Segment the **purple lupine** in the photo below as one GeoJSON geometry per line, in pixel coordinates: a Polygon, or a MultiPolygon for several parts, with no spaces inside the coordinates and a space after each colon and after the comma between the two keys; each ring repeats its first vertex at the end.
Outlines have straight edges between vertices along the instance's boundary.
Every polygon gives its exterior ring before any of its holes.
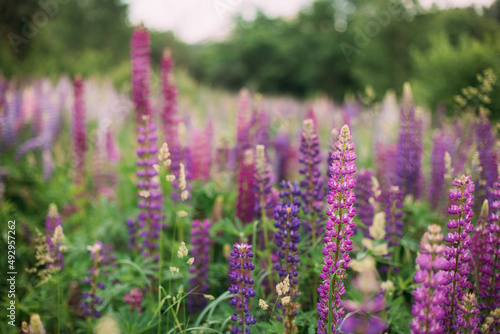
{"type": "Polygon", "coordinates": [[[394,186],[389,189],[387,196],[385,204],[386,222],[386,234],[385,238],[389,243],[389,247],[399,247],[399,241],[403,236],[402,230],[403,224],[401,220],[403,214],[402,210],[403,204],[402,206],[403,195],[401,191],[398,186],[394,186]]]}
{"type": "Polygon", "coordinates": [[[86,164],[85,156],[88,148],[87,145],[86,120],[86,110],[84,98],[84,82],[81,76],[76,75],[73,82],[74,93],[73,116],[72,133],[73,131],[73,145],[75,164],[74,168],[75,172],[75,182],[80,185],[83,184],[85,176],[85,162],[86,164]]]}
{"type": "Polygon", "coordinates": [[[241,89],[238,100],[238,105],[236,113],[236,145],[234,154],[236,162],[241,161],[244,157],[244,153],[246,150],[251,148],[251,142],[249,137],[249,133],[251,125],[251,121],[247,120],[250,109],[250,100],[249,93],[247,89],[241,89]]]}
{"type": "Polygon", "coordinates": [[[396,159],[397,145],[393,144],[388,144],[378,143],[375,147],[377,164],[376,172],[376,176],[379,181],[381,186],[382,194],[385,195],[390,187],[397,183],[397,168],[396,159]]]}
{"type": "Polygon", "coordinates": [[[350,261],[349,252],[353,247],[351,238],[353,234],[355,209],[354,205],[355,197],[353,190],[356,182],[353,175],[356,171],[354,146],[348,125],[343,125],[336,145],[337,151],[333,153],[334,162],[330,167],[332,176],[328,184],[331,190],[327,197],[329,207],[326,211],[328,218],[326,222],[326,234],[323,239],[325,243],[323,248],[324,264],[320,277],[322,281],[318,290],[320,299],[317,305],[319,316],[317,328],[319,334],[327,334],[328,330],[328,311],[332,309],[332,333],[339,333],[336,328],[345,312],[342,305],[341,297],[345,292],[343,281],[346,277],[346,271],[350,261]],[[333,284],[331,291],[333,296],[332,305],[327,304],[329,300],[330,280],[333,284]]]}
{"type": "Polygon", "coordinates": [[[255,124],[256,125],[255,132],[255,144],[260,145],[269,146],[270,142],[269,130],[270,126],[270,120],[267,110],[262,107],[262,103],[259,99],[259,105],[257,117],[255,124]]]}
{"type": "MultiPolygon", "coordinates": [[[[492,134],[490,122],[486,114],[482,113],[479,118],[476,128],[477,140],[477,147],[481,168],[481,179],[485,182],[484,186],[479,185],[484,190],[486,199],[492,202],[492,197],[490,191],[496,181],[498,176],[497,157],[494,150],[495,144],[495,139],[492,134]]],[[[485,198],[482,195],[481,198],[485,198]]]]}
{"type": "Polygon", "coordinates": [[[22,96],[18,90],[13,90],[11,94],[11,98],[5,101],[5,106],[4,111],[0,119],[0,137],[1,149],[4,150],[11,148],[15,144],[17,143],[19,132],[21,130],[22,122],[22,117],[19,115],[22,115],[22,96]]]}
{"type": "Polygon", "coordinates": [[[405,84],[400,115],[400,129],[396,155],[397,163],[397,174],[398,176],[397,183],[404,195],[412,194],[415,199],[420,198],[422,187],[421,162],[422,158],[422,121],[416,117],[412,93],[409,85],[405,84]]]}
{"type": "Polygon", "coordinates": [[[298,330],[294,320],[300,305],[297,300],[300,294],[299,289],[299,274],[298,270],[300,259],[297,244],[301,241],[299,232],[301,224],[299,214],[301,201],[299,199],[302,193],[296,182],[293,185],[288,182],[283,181],[281,184],[280,201],[274,210],[274,218],[276,221],[274,225],[279,230],[274,234],[276,246],[278,247],[278,255],[279,261],[276,265],[276,269],[280,277],[280,281],[284,281],[288,277],[290,288],[287,295],[292,299],[284,306],[280,299],[277,303],[277,307],[282,309],[282,314],[277,317],[278,320],[283,322],[284,329],[283,333],[288,334],[294,333],[298,330]]]}
{"type": "Polygon", "coordinates": [[[135,250],[139,249],[137,241],[138,229],[138,225],[135,219],[129,217],[126,221],[127,229],[129,237],[128,242],[128,248],[134,250],[135,250]]]}
{"type": "Polygon", "coordinates": [[[256,268],[252,261],[254,254],[252,250],[252,246],[245,243],[235,243],[230,254],[231,261],[229,277],[231,284],[229,288],[229,292],[235,295],[230,301],[229,303],[235,310],[230,319],[235,322],[231,330],[231,334],[246,334],[250,333],[250,326],[256,323],[256,319],[251,314],[249,310],[249,300],[255,296],[255,292],[253,289],[254,280],[252,279],[251,272],[256,268]]]}
{"type": "Polygon", "coordinates": [[[485,240],[486,246],[484,250],[483,264],[480,268],[478,296],[481,297],[480,310],[486,310],[488,313],[500,307],[500,227],[499,223],[500,201],[500,176],[491,188],[491,195],[493,199],[489,221],[486,225],[486,236],[485,240]]]}
{"type": "Polygon", "coordinates": [[[81,307],[83,316],[93,318],[97,318],[101,317],[101,313],[98,310],[104,301],[97,295],[98,290],[105,288],[104,284],[99,280],[99,276],[101,269],[101,264],[102,258],[101,253],[104,245],[99,241],[96,241],[93,246],[88,246],[87,248],[91,253],[92,266],[87,273],[91,277],[85,276],[82,282],[90,285],[90,291],[82,293],[82,298],[81,307]]]}
{"type": "Polygon", "coordinates": [[[472,209],[474,197],[474,184],[469,176],[462,176],[460,179],[456,178],[453,182],[454,189],[449,194],[451,205],[448,212],[452,217],[447,224],[450,231],[444,240],[450,245],[446,247],[444,253],[448,262],[447,267],[444,272],[443,290],[445,294],[445,299],[443,305],[445,313],[443,320],[444,329],[449,333],[454,333],[463,329],[465,325],[459,305],[467,289],[471,287],[468,277],[471,269],[470,265],[471,255],[470,249],[471,239],[469,235],[472,231],[473,227],[471,220],[473,213],[472,209]]]}
{"type": "Polygon", "coordinates": [[[48,248],[49,257],[52,261],[47,261],[47,266],[56,266],[61,269],[63,268],[63,254],[60,250],[61,245],[59,242],[53,243],[58,238],[54,238],[55,231],[58,226],[62,226],[61,221],[61,217],[55,204],[50,204],[49,208],[45,223],[46,240],[48,248]]]}
{"type": "Polygon", "coordinates": [[[211,245],[210,233],[211,223],[207,220],[202,221],[194,220],[192,224],[192,229],[190,233],[191,237],[191,246],[190,253],[194,260],[193,264],[190,268],[191,278],[189,279],[190,289],[193,292],[188,295],[187,306],[190,314],[194,314],[200,312],[205,308],[207,301],[204,295],[209,290],[208,279],[208,266],[210,259],[210,243],[211,245]]]}
{"type": "Polygon", "coordinates": [[[287,179],[289,173],[290,161],[289,162],[290,154],[290,149],[291,145],[287,133],[278,133],[273,141],[273,145],[276,156],[274,170],[278,181],[282,180],[287,179]]]}
{"type": "Polygon", "coordinates": [[[439,287],[442,285],[443,273],[442,269],[446,268],[447,262],[443,256],[444,246],[442,243],[443,237],[440,226],[436,225],[430,225],[424,235],[420,247],[420,251],[417,259],[418,269],[414,276],[415,281],[418,285],[413,292],[414,300],[412,308],[412,314],[414,317],[410,325],[413,334],[436,334],[443,333],[443,327],[441,321],[444,316],[444,312],[441,306],[445,298],[444,291],[439,287]]]}
{"type": "Polygon", "coordinates": [[[133,29],[131,44],[132,79],[132,99],[134,103],[136,115],[136,124],[140,124],[143,115],[151,115],[151,108],[149,99],[150,83],[150,37],[149,32],[142,24],[133,29]]]}
{"type": "Polygon", "coordinates": [[[250,223],[255,217],[255,212],[254,177],[254,164],[255,166],[252,149],[245,151],[244,159],[241,164],[239,173],[238,184],[238,192],[236,214],[239,219],[244,223],[250,223]]]}
{"type": "Polygon", "coordinates": [[[302,191],[303,211],[307,217],[304,222],[311,233],[313,243],[315,243],[317,237],[322,233],[322,229],[318,224],[323,218],[323,201],[324,197],[323,180],[319,167],[321,161],[318,135],[311,119],[306,119],[303,123],[303,129],[301,137],[299,162],[303,166],[299,169],[299,173],[303,175],[300,185],[302,191]]]}
{"type": "Polygon", "coordinates": [[[432,210],[436,210],[439,206],[443,197],[443,193],[444,187],[446,169],[445,164],[445,153],[447,149],[446,141],[446,137],[444,133],[436,133],[433,137],[433,143],[431,157],[431,177],[429,187],[429,199],[430,205],[432,210]]]}
{"type": "Polygon", "coordinates": [[[138,225],[141,230],[140,235],[143,239],[143,245],[141,245],[141,249],[143,256],[155,256],[155,261],[157,256],[157,242],[160,236],[162,217],[162,194],[158,177],[158,173],[154,167],[158,163],[156,155],[158,151],[156,144],[157,137],[155,132],[157,127],[149,121],[149,117],[144,115],[143,119],[145,124],[138,129],[139,134],[137,140],[139,147],[137,151],[138,158],[137,165],[138,169],[137,174],[139,181],[137,184],[139,201],[138,205],[141,210],[137,217],[138,225]]]}
{"type": "Polygon", "coordinates": [[[165,141],[169,146],[172,149],[178,145],[178,129],[176,117],[177,111],[177,86],[173,77],[173,59],[171,49],[164,49],[161,64],[161,73],[163,100],[163,108],[161,116],[162,116],[163,125],[165,136],[165,141]]]}
{"type": "Polygon", "coordinates": [[[358,173],[356,181],[356,185],[354,189],[356,200],[355,206],[358,217],[363,225],[362,230],[365,237],[369,236],[368,229],[372,224],[374,216],[374,207],[371,201],[372,201],[375,195],[374,192],[372,178],[372,170],[362,170],[358,173]]]}
{"type": "Polygon", "coordinates": [[[212,150],[208,129],[204,129],[202,130],[194,131],[193,138],[192,151],[191,149],[192,157],[192,171],[191,175],[193,179],[199,179],[204,181],[208,181],[210,177],[210,172],[212,160],[211,152],[212,150]]]}
{"type": "Polygon", "coordinates": [[[271,171],[265,156],[265,147],[262,145],[257,145],[256,150],[256,160],[254,174],[254,181],[253,183],[255,199],[255,215],[263,219],[268,216],[270,216],[269,211],[273,210],[276,204],[273,197],[271,182],[271,171]]]}
{"type": "Polygon", "coordinates": [[[465,333],[479,333],[478,327],[480,320],[480,312],[478,307],[478,303],[476,297],[473,293],[465,294],[459,306],[462,317],[464,320],[464,325],[465,333]]]}
{"type": "Polygon", "coordinates": [[[137,310],[139,311],[139,314],[142,314],[142,308],[143,294],[141,290],[137,288],[133,289],[131,289],[129,293],[124,296],[125,303],[129,305],[130,305],[130,313],[132,313],[137,310]]]}

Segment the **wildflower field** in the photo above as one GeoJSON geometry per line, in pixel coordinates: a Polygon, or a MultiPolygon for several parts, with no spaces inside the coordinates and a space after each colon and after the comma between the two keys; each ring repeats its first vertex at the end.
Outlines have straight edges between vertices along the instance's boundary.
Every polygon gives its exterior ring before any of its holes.
{"type": "Polygon", "coordinates": [[[197,97],[183,96],[172,73],[175,66],[170,49],[163,52],[159,76],[152,75],[150,33],[142,24],[132,29],[130,62],[131,92],[122,92],[106,82],[76,75],[57,79],[0,80],[0,194],[2,295],[0,333],[320,333],[498,333],[500,329],[500,184],[498,169],[497,123],[491,117],[491,94],[497,86],[495,70],[484,69],[476,75],[474,86],[463,87],[451,114],[440,108],[434,113],[415,104],[410,84],[405,84],[400,98],[389,92],[381,103],[374,100],[372,90],[339,104],[324,96],[309,100],[262,95],[244,88],[237,94],[199,89],[197,97]]]}

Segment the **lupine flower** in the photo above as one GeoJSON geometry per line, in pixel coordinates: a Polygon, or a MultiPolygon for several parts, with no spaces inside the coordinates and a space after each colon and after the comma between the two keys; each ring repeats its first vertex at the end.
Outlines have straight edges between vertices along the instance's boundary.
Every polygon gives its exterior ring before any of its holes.
{"type": "Polygon", "coordinates": [[[414,317],[410,325],[412,330],[412,334],[443,333],[443,327],[441,321],[444,315],[441,305],[445,299],[445,295],[440,287],[443,279],[443,273],[442,269],[446,268],[447,263],[443,256],[444,245],[442,245],[443,235],[441,232],[441,227],[437,225],[430,225],[427,232],[423,236],[420,248],[420,252],[416,261],[418,266],[415,276],[416,283],[419,284],[413,292],[414,300],[412,308],[412,314],[414,317]]]}
{"type": "Polygon", "coordinates": [[[235,295],[231,300],[230,304],[235,310],[231,318],[235,323],[231,330],[231,334],[246,334],[250,333],[250,326],[256,323],[256,319],[251,314],[249,310],[249,302],[255,295],[253,288],[254,281],[251,276],[251,272],[256,268],[252,262],[253,255],[252,246],[245,243],[236,243],[233,247],[233,249],[230,254],[230,259],[231,257],[229,279],[232,284],[229,288],[229,292],[235,295]]]}
{"type": "Polygon", "coordinates": [[[308,216],[306,223],[311,232],[313,242],[315,242],[316,238],[323,230],[316,225],[322,219],[324,190],[323,189],[323,181],[319,167],[321,161],[320,157],[319,142],[318,135],[314,127],[312,119],[306,119],[303,123],[303,131],[301,136],[300,153],[299,162],[302,166],[299,171],[304,177],[300,183],[301,191],[302,189],[303,209],[304,213],[308,216]]]}
{"type": "Polygon", "coordinates": [[[138,158],[137,163],[138,170],[137,175],[139,181],[137,185],[139,201],[138,205],[141,211],[137,217],[141,237],[143,237],[143,245],[141,245],[141,249],[143,256],[149,256],[156,255],[158,246],[157,242],[161,228],[162,214],[162,195],[158,176],[158,172],[154,167],[158,162],[156,156],[158,152],[156,145],[157,136],[155,132],[157,127],[154,124],[149,122],[149,117],[143,116],[144,125],[139,127],[138,131],[139,133],[137,140],[139,147],[137,151],[138,158]]]}
{"type": "Polygon", "coordinates": [[[192,224],[191,237],[191,244],[192,246],[190,250],[191,255],[194,259],[194,263],[189,270],[191,277],[189,281],[192,292],[188,295],[187,306],[190,314],[194,314],[200,312],[206,307],[207,299],[203,296],[209,290],[208,279],[208,266],[210,259],[210,246],[211,242],[210,235],[211,222],[207,220],[202,221],[194,220],[192,224]]]}
{"type": "Polygon", "coordinates": [[[368,234],[368,229],[371,225],[374,217],[374,207],[372,203],[373,199],[375,195],[374,190],[372,179],[372,170],[363,170],[358,173],[356,183],[356,187],[354,188],[356,199],[356,211],[360,221],[366,226],[362,228],[363,233],[366,237],[368,234]]]}
{"type": "Polygon", "coordinates": [[[254,175],[254,179],[255,209],[255,215],[263,218],[267,216],[269,211],[273,209],[275,205],[275,203],[272,192],[271,181],[271,171],[269,166],[266,160],[265,153],[265,147],[262,145],[256,145],[256,161],[254,175]]]}
{"type": "Polygon", "coordinates": [[[238,183],[239,183],[238,192],[236,214],[239,219],[244,223],[252,222],[255,216],[254,212],[255,208],[254,181],[254,159],[252,150],[246,150],[243,160],[240,167],[238,183]]]}
{"type": "MultiPolygon", "coordinates": [[[[0,119],[0,143],[3,151],[11,147],[17,143],[19,132],[21,128],[22,124],[22,119],[19,118],[22,114],[22,98],[21,93],[17,90],[13,90],[11,96],[9,100],[5,99],[5,108],[3,113],[0,119]]],[[[4,98],[5,96],[5,91],[1,92],[4,98]]]]}
{"type": "Polygon", "coordinates": [[[402,211],[403,204],[402,206],[403,196],[401,190],[396,186],[392,186],[389,190],[385,205],[386,221],[386,238],[389,242],[389,247],[399,247],[399,239],[403,237],[402,230],[403,224],[401,220],[403,214],[402,211]]]}
{"type": "Polygon", "coordinates": [[[473,293],[465,294],[459,306],[462,317],[465,323],[464,328],[466,331],[466,333],[476,333],[478,332],[477,328],[479,324],[480,320],[480,314],[476,297],[473,293]]]}
{"type": "Polygon", "coordinates": [[[463,176],[459,179],[455,179],[453,182],[454,189],[450,191],[450,196],[451,205],[448,211],[450,215],[454,217],[449,221],[447,225],[450,231],[444,240],[450,245],[446,247],[444,252],[448,265],[444,272],[444,283],[443,290],[445,294],[445,299],[443,305],[445,313],[443,321],[444,329],[450,333],[463,330],[465,325],[462,311],[460,310],[459,306],[467,289],[471,287],[468,276],[471,269],[470,265],[471,255],[470,251],[471,239],[469,235],[472,231],[473,227],[471,220],[473,213],[472,209],[474,196],[474,184],[469,176],[463,176]]]}
{"type": "Polygon", "coordinates": [[[354,259],[352,268],[359,273],[353,281],[353,284],[357,291],[361,292],[362,298],[361,302],[350,300],[345,301],[345,308],[348,312],[352,312],[349,316],[344,319],[340,326],[342,333],[356,333],[377,334],[384,333],[388,326],[378,315],[386,308],[384,297],[384,293],[379,293],[381,289],[381,285],[377,279],[375,264],[375,260],[369,256],[365,256],[361,261],[357,261],[360,265],[354,266],[354,259]]]}
{"type": "Polygon", "coordinates": [[[140,315],[141,313],[142,315],[142,308],[143,294],[141,290],[137,288],[133,289],[131,289],[130,293],[125,295],[124,300],[125,298],[125,303],[131,306],[130,312],[132,313],[136,310],[138,310],[140,315]]]}
{"type": "Polygon", "coordinates": [[[289,289],[285,293],[291,300],[285,305],[280,301],[277,302],[277,307],[282,309],[282,316],[277,316],[278,320],[281,320],[285,329],[284,333],[294,333],[298,330],[295,324],[295,318],[300,304],[296,301],[300,294],[298,290],[299,276],[298,268],[300,260],[297,245],[300,241],[300,237],[299,232],[301,223],[298,215],[300,210],[300,200],[301,192],[296,183],[292,185],[284,181],[281,184],[280,201],[274,211],[275,227],[279,229],[275,234],[275,240],[278,251],[279,262],[275,265],[281,280],[289,279],[289,289]]]}
{"type": "Polygon", "coordinates": [[[138,229],[138,225],[135,219],[129,217],[126,221],[127,229],[129,237],[128,242],[128,248],[133,250],[137,250],[138,248],[137,239],[138,229]]]}
{"type": "Polygon", "coordinates": [[[481,326],[481,330],[484,334],[497,333],[497,330],[500,325],[500,308],[498,308],[490,312],[490,313],[481,326]]]}
{"type": "Polygon", "coordinates": [[[151,114],[151,108],[149,100],[150,80],[150,39],[149,32],[142,24],[133,29],[131,44],[132,79],[132,98],[134,103],[136,115],[136,124],[140,124],[142,117],[151,114]]]}
{"type": "Polygon", "coordinates": [[[336,327],[344,313],[341,297],[345,292],[343,281],[346,277],[346,271],[350,261],[349,252],[353,247],[350,238],[353,234],[355,209],[354,207],[355,197],[353,190],[356,182],[352,174],[356,173],[354,146],[348,125],[344,125],[341,130],[337,144],[337,151],[333,153],[334,161],[330,168],[333,176],[329,181],[330,192],[327,198],[329,206],[326,212],[328,216],[326,223],[326,234],[324,238],[325,243],[323,248],[324,264],[320,277],[321,283],[318,291],[320,299],[317,306],[319,316],[317,329],[319,334],[324,334],[328,332],[328,312],[331,308],[333,317],[332,332],[337,333],[336,327]],[[331,278],[333,285],[331,291],[333,295],[332,305],[328,305],[330,284],[331,278]]]}
{"type": "Polygon", "coordinates": [[[490,201],[492,200],[492,196],[490,192],[490,189],[497,180],[498,175],[497,162],[497,157],[494,150],[495,144],[495,139],[492,134],[490,123],[486,114],[481,112],[476,128],[477,138],[477,149],[479,153],[479,158],[481,167],[481,179],[485,182],[484,189],[486,193],[486,198],[490,201]]]}
{"type": "Polygon", "coordinates": [[[388,190],[392,185],[396,184],[398,178],[397,173],[397,165],[396,161],[397,153],[397,146],[394,144],[387,144],[377,143],[375,148],[376,152],[377,163],[376,176],[380,182],[383,196],[386,196],[388,190]]]}
{"type": "Polygon", "coordinates": [[[491,196],[493,199],[489,221],[486,225],[486,234],[484,252],[482,259],[484,264],[479,267],[479,286],[478,293],[481,298],[480,307],[483,310],[492,311],[500,306],[500,228],[499,223],[500,201],[500,177],[494,184],[491,190],[491,196]]]}
{"type": "Polygon", "coordinates": [[[273,142],[274,152],[275,150],[276,155],[274,168],[276,176],[277,176],[277,180],[282,180],[287,179],[289,171],[290,165],[290,147],[291,149],[290,141],[286,133],[278,133],[275,138],[273,142]]]}
{"type": "Polygon", "coordinates": [[[442,133],[438,133],[433,136],[433,143],[431,157],[431,168],[432,166],[431,177],[429,187],[429,199],[430,205],[432,210],[436,210],[441,202],[443,196],[443,192],[445,177],[446,168],[445,163],[445,153],[447,149],[446,140],[446,136],[442,133]]]}
{"type": "Polygon", "coordinates": [[[176,117],[177,111],[177,87],[173,75],[173,61],[171,49],[164,49],[161,64],[163,102],[162,118],[165,136],[165,140],[170,146],[172,148],[176,147],[178,139],[177,136],[177,130],[178,130],[176,117]]]}
{"type": "Polygon", "coordinates": [[[85,172],[85,157],[87,150],[86,115],[84,96],[84,82],[81,76],[76,76],[73,81],[74,93],[73,120],[73,146],[75,161],[75,175],[77,184],[81,184],[84,182],[85,172]]]}
{"type": "Polygon", "coordinates": [[[400,188],[404,196],[411,194],[418,200],[422,189],[421,163],[422,155],[422,121],[416,118],[412,92],[409,84],[405,84],[402,100],[401,113],[401,120],[399,138],[397,149],[397,165],[398,179],[397,184],[400,188]]]}
{"type": "Polygon", "coordinates": [[[99,281],[99,276],[101,268],[101,263],[102,259],[101,254],[103,248],[103,244],[97,240],[93,246],[88,246],[87,248],[91,253],[92,266],[88,273],[91,277],[85,276],[82,282],[90,285],[90,291],[82,293],[82,300],[81,304],[82,310],[82,315],[87,317],[94,318],[101,318],[101,313],[97,309],[102,305],[103,301],[97,294],[98,289],[104,289],[105,287],[103,283],[99,281]]]}
{"type": "Polygon", "coordinates": [[[202,130],[194,131],[193,137],[192,150],[191,149],[192,157],[192,179],[199,179],[204,181],[208,181],[210,177],[210,172],[212,160],[212,152],[211,141],[209,137],[209,132],[207,128],[202,130]]]}

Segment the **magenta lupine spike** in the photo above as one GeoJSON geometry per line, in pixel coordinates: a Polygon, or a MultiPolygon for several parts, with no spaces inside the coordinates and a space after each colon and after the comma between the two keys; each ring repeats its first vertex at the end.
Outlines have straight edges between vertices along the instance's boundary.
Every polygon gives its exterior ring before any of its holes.
{"type": "Polygon", "coordinates": [[[366,225],[362,229],[364,236],[368,238],[368,228],[372,225],[374,216],[374,207],[372,203],[375,196],[374,192],[372,179],[373,175],[371,170],[361,170],[358,174],[356,180],[356,185],[354,189],[356,198],[356,202],[355,206],[357,215],[363,225],[366,225]]]}
{"type": "Polygon", "coordinates": [[[429,187],[429,199],[430,205],[432,210],[436,210],[441,202],[443,197],[444,184],[445,178],[446,169],[445,164],[445,153],[447,149],[446,140],[445,134],[441,133],[436,133],[433,137],[433,143],[431,157],[431,177],[429,187]]]}
{"type": "Polygon", "coordinates": [[[323,232],[319,222],[323,219],[323,203],[324,195],[323,180],[319,166],[321,162],[319,143],[319,139],[312,120],[307,118],[303,123],[303,129],[301,137],[299,163],[302,165],[298,172],[303,175],[300,185],[302,192],[303,210],[307,218],[303,219],[306,226],[310,229],[313,243],[315,242],[317,237],[323,232]]]}
{"type": "Polygon", "coordinates": [[[255,211],[254,176],[254,169],[255,164],[252,150],[246,150],[244,156],[244,158],[240,166],[238,182],[238,192],[236,212],[236,216],[244,223],[248,223],[253,221],[255,217],[255,211]]]}
{"type": "Polygon", "coordinates": [[[417,260],[418,269],[414,276],[415,281],[418,285],[413,292],[414,300],[412,308],[412,314],[414,317],[410,325],[413,334],[436,334],[443,333],[443,327],[441,321],[444,315],[441,305],[444,301],[445,296],[443,290],[439,288],[442,285],[443,275],[442,269],[446,268],[447,262],[443,256],[444,246],[442,243],[443,237],[440,226],[436,225],[430,225],[424,235],[420,247],[420,251],[417,260]]]}
{"type": "Polygon", "coordinates": [[[63,254],[60,250],[61,244],[58,243],[54,244],[53,238],[56,228],[61,225],[61,217],[55,204],[51,204],[46,218],[45,225],[46,241],[47,243],[49,256],[53,261],[47,261],[47,265],[50,266],[55,265],[61,269],[63,268],[63,254]]]}
{"type": "Polygon", "coordinates": [[[192,160],[192,171],[191,175],[192,179],[199,179],[204,181],[208,181],[210,177],[210,172],[212,160],[211,151],[212,150],[209,134],[206,128],[202,130],[194,131],[192,148],[191,152],[192,160]]]}
{"type": "Polygon", "coordinates": [[[486,225],[485,253],[482,259],[484,262],[480,268],[479,279],[479,286],[478,293],[481,298],[480,306],[481,310],[486,310],[488,314],[500,306],[500,225],[499,221],[500,203],[500,176],[491,188],[491,196],[493,199],[489,221],[486,225]]]}
{"type": "Polygon", "coordinates": [[[245,243],[236,243],[233,247],[233,249],[230,254],[231,261],[229,277],[231,284],[229,288],[229,292],[235,295],[230,301],[229,303],[235,310],[231,318],[235,323],[231,330],[232,334],[250,334],[250,326],[256,323],[256,319],[251,314],[249,310],[249,300],[255,296],[255,292],[253,289],[254,280],[252,279],[251,272],[256,268],[252,261],[254,254],[252,250],[252,246],[245,243]]]}
{"type": "Polygon", "coordinates": [[[108,127],[106,131],[105,138],[105,142],[106,152],[108,157],[111,162],[118,162],[120,159],[120,154],[118,150],[112,130],[108,127]]]}
{"type": "Polygon", "coordinates": [[[205,307],[207,303],[207,299],[204,296],[209,288],[208,282],[209,280],[208,273],[210,258],[211,241],[210,234],[211,223],[207,220],[202,221],[194,220],[192,224],[191,237],[191,245],[190,254],[195,259],[189,270],[191,277],[189,280],[191,294],[188,295],[187,306],[190,314],[194,314],[202,311],[205,307]]]}
{"type": "Polygon", "coordinates": [[[163,121],[163,125],[165,134],[165,140],[171,149],[177,146],[178,137],[178,129],[176,117],[177,113],[177,87],[173,75],[173,61],[171,49],[165,49],[163,52],[163,56],[161,62],[162,88],[163,98],[163,108],[161,116],[163,121]]]}
{"type": "Polygon", "coordinates": [[[337,327],[344,313],[341,297],[345,292],[343,281],[346,277],[346,271],[350,261],[349,252],[353,247],[351,238],[353,234],[355,209],[354,205],[355,197],[353,190],[356,182],[352,176],[356,171],[354,146],[348,125],[343,125],[336,145],[337,151],[333,153],[334,161],[330,168],[333,176],[329,181],[330,192],[327,197],[329,206],[325,213],[329,216],[326,222],[323,251],[324,265],[320,275],[321,283],[318,289],[319,299],[317,306],[319,316],[317,328],[317,334],[326,334],[328,330],[328,311],[331,307],[333,317],[332,328],[332,333],[338,333],[337,327]],[[333,284],[331,291],[333,295],[332,305],[328,305],[330,284],[331,279],[333,284]]]}
{"type": "Polygon", "coordinates": [[[132,313],[137,310],[139,311],[139,314],[142,314],[142,308],[143,294],[141,290],[137,288],[133,289],[131,289],[130,293],[126,294],[124,298],[126,304],[130,305],[130,313],[132,313]]]}
{"type": "Polygon", "coordinates": [[[141,237],[143,237],[143,242],[141,249],[143,256],[157,256],[158,239],[160,235],[162,217],[162,194],[157,170],[153,167],[158,163],[157,156],[158,150],[156,146],[157,137],[156,134],[156,126],[149,121],[149,117],[143,115],[144,125],[140,126],[138,130],[139,134],[137,139],[138,147],[137,153],[138,157],[137,164],[138,169],[137,174],[139,181],[137,185],[139,201],[138,205],[141,210],[137,217],[141,237]]]}
{"type": "Polygon", "coordinates": [[[450,245],[446,247],[444,252],[448,265],[444,273],[444,286],[445,300],[443,304],[445,315],[443,320],[444,328],[447,333],[455,333],[462,330],[465,325],[459,306],[467,289],[471,287],[468,277],[471,269],[470,263],[471,257],[470,247],[471,243],[470,233],[472,232],[473,226],[471,220],[473,213],[472,209],[474,197],[474,184],[469,176],[462,176],[460,179],[456,178],[453,182],[454,189],[450,191],[450,196],[451,205],[448,211],[452,217],[447,224],[450,231],[444,240],[450,245]]]}
{"type": "Polygon", "coordinates": [[[490,122],[486,114],[482,113],[479,118],[476,128],[477,140],[477,146],[481,168],[481,179],[485,182],[485,186],[479,186],[484,189],[484,194],[490,202],[492,198],[490,191],[496,181],[498,176],[497,157],[494,149],[495,145],[495,139],[492,134],[490,122]]]}
{"type": "Polygon", "coordinates": [[[290,289],[287,295],[292,298],[286,306],[279,299],[276,306],[282,310],[282,314],[277,316],[277,320],[282,321],[285,329],[284,334],[289,334],[297,332],[297,327],[294,320],[297,315],[297,310],[301,307],[297,300],[300,295],[299,288],[299,267],[300,259],[297,245],[301,239],[299,234],[301,225],[299,213],[301,203],[299,199],[301,195],[300,189],[295,181],[293,185],[289,182],[281,181],[280,201],[274,210],[274,218],[276,221],[274,225],[279,230],[274,234],[276,246],[278,247],[278,262],[275,267],[280,277],[280,281],[284,281],[288,277],[290,289]]]}
{"type": "Polygon", "coordinates": [[[412,94],[409,84],[405,84],[403,96],[402,100],[399,139],[397,147],[397,172],[398,178],[397,183],[404,195],[412,194],[416,200],[420,197],[422,188],[421,162],[422,156],[422,121],[416,117],[412,94]]]}
{"type": "Polygon", "coordinates": [[[151,114],[151,108],[149,99],[150,83],[150,37],[149,32],[142,24],[133,29],[131,44],[132,79],[132,99],[134,103],[136,115],[136,125],[141,123],[142,116],[151,114]]]}
{"type": "Polygon", "coordinates": [[[73,144],[75,167],[75,176],[77,184],[83,184],[85,176],[86,153],[88,148],[87,143],[86,120],[86,110],[84,98],[84,82],[81,76],[76,75],[73,82],[74,92],[73,119],[72,129],[73,133],[73,144]]]}

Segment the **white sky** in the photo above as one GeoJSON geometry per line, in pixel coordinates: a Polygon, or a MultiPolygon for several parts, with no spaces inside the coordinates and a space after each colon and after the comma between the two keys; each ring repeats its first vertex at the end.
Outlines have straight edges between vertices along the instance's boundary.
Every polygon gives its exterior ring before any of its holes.
{"type": "MultiPolygon", "coordinates": [[[[231,17],[239,12],[246,17],[250,17],[254,14],[256,9],[261,8],[268,16],[292,16],[302,7],[314,0],[124,0],[130,7],[130,19],[133,24],[143,23],[149,28],[159,30],[172,30],[182,40],[189,43],[195,43],[210,39],[219,39],[226,35],[232,28],[232,22],[231,17]]],[[[453,6],[464,6],[475,4],[479,6],[484,5],[489,5],[495,0],[420,0],[421,5],[428,7],[435,1],[440,7],[453,6]]]]}

